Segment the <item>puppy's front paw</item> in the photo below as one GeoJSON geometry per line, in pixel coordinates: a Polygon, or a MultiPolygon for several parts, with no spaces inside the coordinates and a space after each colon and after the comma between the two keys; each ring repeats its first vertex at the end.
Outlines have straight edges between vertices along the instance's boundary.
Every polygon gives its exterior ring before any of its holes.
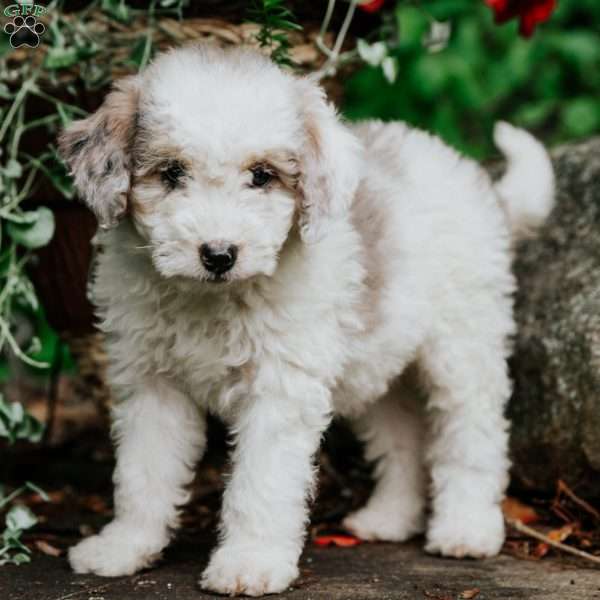
{"type": "Polygon", "coordinates": [[[505,532],[503,516],[500,507],[496,505],[475,508],[464,505],[461,511],[461,516],[457,517],[454,511],[434,515],[430,522],[427,537],[426,551],[448,557],[461,558],[467,557],[476,558],[483,558],[497,555],[501,550],[505,537],[505,532]]]}
{"type": "Polygon", "coordinates": [[[298,576],[297,558],[287,559],[275,547],[271,550],[265,550],[257,548],[238,548],[225,545],[217,549],[204,572],[200,583],[201,587],[205,590],[233,596],[242,594],[250,596],[256,596],[283,592],[298,576]]]}
{"type": "Polygon", "coordinates": [[[114,529],[107,533],[103,533],[85,539],[70,549],[68,554],[70,565],[77,574],[91,573],[107,577],[129,575],[149,566],[160,557],[160,552],[150,551],[142,545],[131,535],[123,531],[121,535],[114,529]]]}
{"type": "Polygon", "coordinates": [[[343,526],[361,539],[368,541],[379,541],[402,542],[424,531],[424,516],[422,508],[416,504],[411,507],[390,506],[384,509],[367,506],[347,516],[343,522],[343,526]]]}

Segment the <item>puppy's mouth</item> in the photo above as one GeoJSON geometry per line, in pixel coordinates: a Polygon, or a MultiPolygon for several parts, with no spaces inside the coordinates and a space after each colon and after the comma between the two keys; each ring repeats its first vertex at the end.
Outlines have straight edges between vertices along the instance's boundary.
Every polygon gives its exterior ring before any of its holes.
{"type": "Polygon", "coordinates": [[[209,274],[206,280],[208,283],[217,284],[222,284],[231,282],[231,277],[226,274],[209,274]]]}

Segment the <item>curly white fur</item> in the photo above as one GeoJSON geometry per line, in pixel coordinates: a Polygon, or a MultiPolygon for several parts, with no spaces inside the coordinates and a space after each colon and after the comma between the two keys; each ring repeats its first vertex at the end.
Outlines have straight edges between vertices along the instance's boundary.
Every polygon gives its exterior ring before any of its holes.
{"type": "Polygon", "coordinates": [[[166,545],[204,445],[204,412],[211,411],[227,421],[235,441],[231,474],[223,501],[220,543],[202,577],[204,588],[223,593],[257,595],[284,590],[296,578],[314,477],[313,457],[333,413],[350,417],[377,466],[378,486],[366,507],[347,518],[346,525],[366,539],[403,540],[424,529],[429,478],[433,512],[427,530],[427,550],[449,556],[488,556],[499,552],[504,535],[500,504],[507,481],[507,422],[502,414],[511,389],[506,366],[514,324],[512,314],[511,233],[540,224],[552,207],[552,172],[545,152],[528,134],[502,124],[496,139],[511,159],[511,169],[496,189],[483,170],[431,136],[398,123],[369,122],[350,128],[340,122],[314,82],[289,76],[255,53],[197,47],[168,52],[137,77],[123,81],[94,116],[70,126],[61,141],[62,150],[76,175],[77,186],[106,226],[121,223],[97,235],[101,251],[93,283],[93,296],[108,344],[111,383],[119,400],[113,415],[117,451],[115,520],[98,535],[83,541],[69,552],[75,571],[112,575],[132,573],[152,563],[166,545]],[[201,266],[199,245],[217,240],[240,247],[236,266],[218,282],[201,266]],[[159,175],[172,158],[185,167],[184,180],[169,188],[159,175]],[[267,164],[275,179],[262,189],[251,184],[250,164],[267,164]],[[124,218],[123,182],[128,182],[127,214],[124,218]]]}

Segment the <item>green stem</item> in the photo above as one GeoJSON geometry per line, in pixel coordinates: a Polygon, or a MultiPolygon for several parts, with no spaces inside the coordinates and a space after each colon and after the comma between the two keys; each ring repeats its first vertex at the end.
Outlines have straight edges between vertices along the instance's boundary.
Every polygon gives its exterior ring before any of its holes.
{"type": "Polygon", "coordinates": [[[21,487],[15,490],[10,494],[0,501],[0,510],[1,510],[9,503],[15,498],[17,497],[24,492],[26,488],[25,486],[21,486],[21,487]]]}
{"type": "Polygon", "coordinates": [[[36,361],[27,356],[21,349],[11,333],[7,323],[0,317],[0,332],[3,334],[0,337],[0,351],[5,343],[3,342],[8,342],[9,345],[14,354],[21,360],[32,367],[43,369],[50,367],[48,363],[36,361]]]}
{"type": "Polygon", "coordinates": [[[0,142],[2,141],[17,111],[24,100],[28,92],[31,91],[34,80],[33,78],[25,81],[19,91],[16,95],[10,108],[0,128],[0,142]]]}

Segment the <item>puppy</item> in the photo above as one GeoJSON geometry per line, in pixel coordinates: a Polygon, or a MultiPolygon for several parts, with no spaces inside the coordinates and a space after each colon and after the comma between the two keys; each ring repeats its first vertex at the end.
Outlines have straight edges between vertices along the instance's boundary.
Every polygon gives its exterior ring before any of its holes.
{"type": "Polygon", "coordinates": [[[553,172],[544,148],[525,132],[499,123],[494,139],[510,160],[506,176],[495,186],[483,170],[433,137],[399,123],[367,122],[353,127],[342,124],[313,80],[286,74],[255,51],[195,46],[165,53],[140,74],[120,80],[96,113],[69,126],[60,139],[61,152],[73,172],[76,187],[98,219],[100,252],[91,287],[110,360],[109,378],[116,397],[112,428],[117,449],[114,521],[70,550],[69,559],[75,572],[113,576],[131,574],[154,563],[177,526],[179,509],[188,499],[194,467],[205,449],[205,413],[220,415],[233,436],[232,471],[224,494],[219,544],[201,578],[204,589],[227,594],[257,595],[284,591],[297,576],[314,479],[314,455],[333,414],[348,417],[365,443],[368,458],[377,462],[377,484],[368,505],[348,517],[344,524],[363,539],[401,541],[427,529],[426,551],[452,557],[488,557],[499,552],[505,535],[500,505],[507,482],[507,422],[503,413],[511,388],[506,362],[513,332],[511,250],[514,241],[543,222],[553,204],[553,172]],[[427,527],[424,510],[429,495],[432,505],[427,527]]]}

